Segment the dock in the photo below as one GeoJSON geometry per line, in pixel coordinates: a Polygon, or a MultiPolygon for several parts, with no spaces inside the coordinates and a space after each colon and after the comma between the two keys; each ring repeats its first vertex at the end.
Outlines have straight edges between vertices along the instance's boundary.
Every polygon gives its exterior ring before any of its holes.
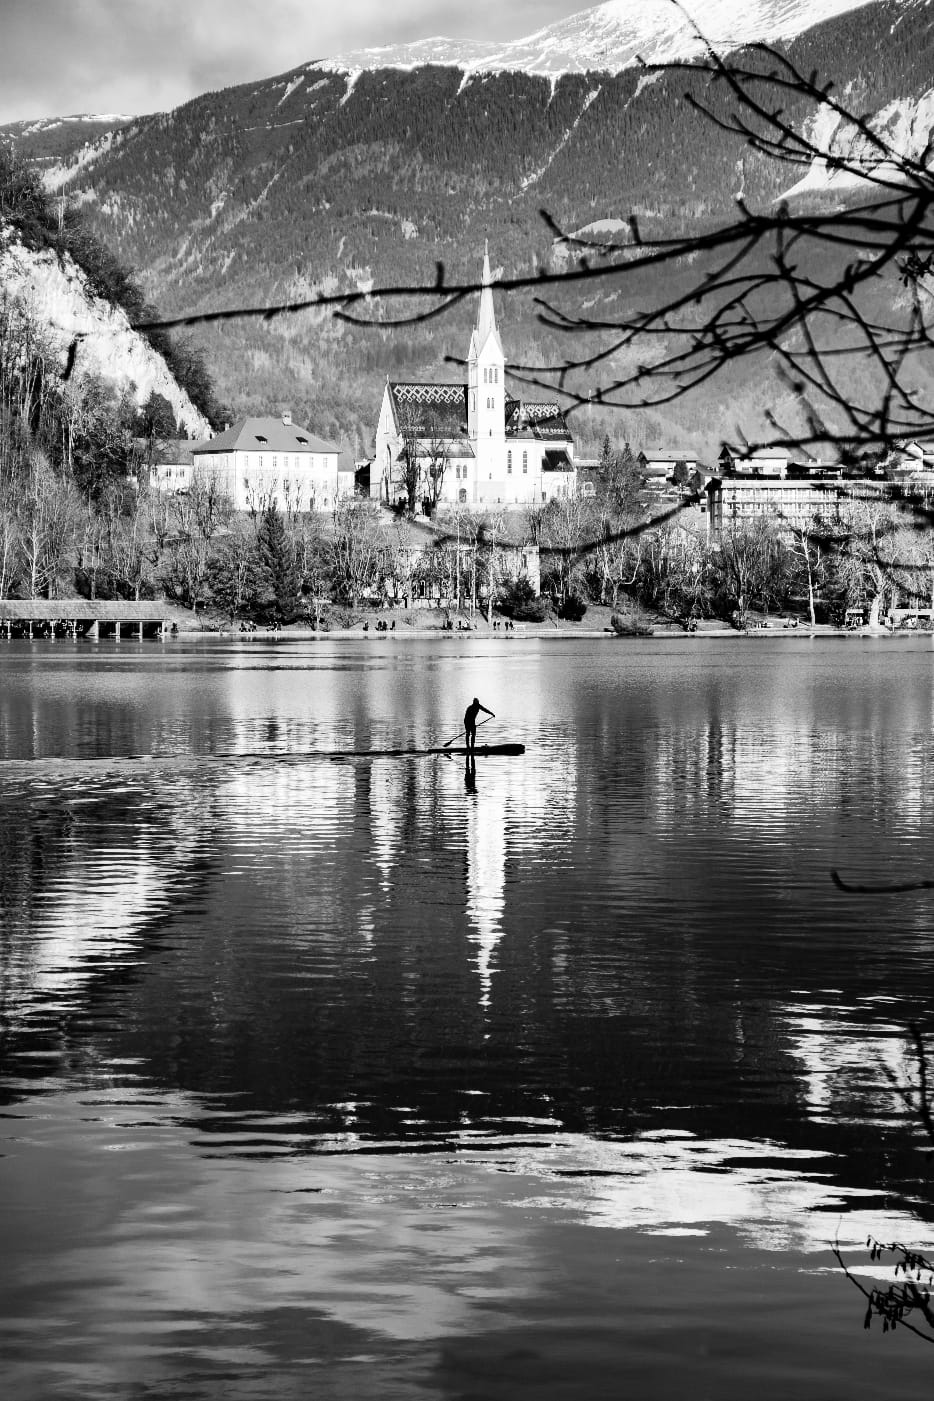
{"type": "Polygon", "coordinates": [[[164,637],[171,633],[172,621],[164,614],[164,603],[157,601],[88,600],[79,598],[62,599],[0,599],[0,638],[8,640],[18,636],[29,640],[45,638],[125,638],[164,637]]]}

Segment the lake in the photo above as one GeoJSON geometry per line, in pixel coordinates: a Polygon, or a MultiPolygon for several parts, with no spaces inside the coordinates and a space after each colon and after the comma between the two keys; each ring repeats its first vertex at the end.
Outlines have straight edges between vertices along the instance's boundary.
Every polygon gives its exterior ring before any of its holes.
{"type": "Polygon", "coordinates": [[[145,1397],[665,1398],[683,1390],[726,1401],[930,1396],[934,1350],[905,1330],[863,1329],[864,1289],[885,1276],[864,1250],[867,1237],[934,1244],[930,1147],[907,1093],[916,1074],[907,1027],[934,1028],[934,891],[854,894],[833,884],[907,884],[932,877],[934,649],[930,638],[587,639],[457,637],[0,644],[0,1347],[4,1399],[145,1397]],[[496,713],[479,737],[526,744],[523,757],[367,757],[354,751],[445,744],[474,694],[496,713]],[[848,1280],[831,1252],[836,1241],[854,1274],[848,1280]]]}

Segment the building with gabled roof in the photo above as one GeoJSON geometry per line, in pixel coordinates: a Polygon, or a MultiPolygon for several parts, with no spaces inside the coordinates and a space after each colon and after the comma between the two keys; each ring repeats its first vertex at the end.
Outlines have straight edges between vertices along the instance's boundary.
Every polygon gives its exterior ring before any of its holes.
{"type": "Polygon", "coordinates": [[[229,497],[237,510],[261,510],[274,499],[281,509],[304,511],[333,509],[340,496],[341,447],[292,422],[291,414],[285,413],[280,417],[247,417],[212,439],[191,446],[193,467],[203,481],[211,480],[229,497]]]}
{"type": "Polygon", "coordinates": [[[572,496],[576,489],[573,437],[558,403],[527,401],[509,394],[506,384],[506,361],[496,321],[488,250],[484,255],[478,316],[469,345],[466,381],[418,382],[386,380],[376,432],[376,451],[370,490],[373,497],[390,503],[404,497],[408,462],[418,465],[418,498],[451,505],[522,507],[572,496]]]}

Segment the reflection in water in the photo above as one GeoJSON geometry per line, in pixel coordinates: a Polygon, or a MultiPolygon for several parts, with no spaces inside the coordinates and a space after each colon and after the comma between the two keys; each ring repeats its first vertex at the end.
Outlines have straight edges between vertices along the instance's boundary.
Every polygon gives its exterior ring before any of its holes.
{"type": "MultiPolygon", "coordinates": [[[[643,1395],[673,1395],[674,1367],[717,1396],[878,1394],[889,1353],[848,1355],[855,1303],[821,1275],[829,1240],[857,1246],[870,1233],[929,1243],[930,1184],[904,1099],[903,1025],[931,1026],[931,906],[923,891],[880,906],[839,894],[827,873],[929,875],[931,687],[929,651],[852,649],[582,645],[465,643],[447,652],[399,641],[378,650],[347,644],[167,651],[160,671],[125,654],[9,649],[0,700],[0,1096],[0,1196],[6,1268],[0,1287],[0,1341],[14,1394],[124,1394],[130,1385],[186,1395],[307,1394],[308,1365],[342,1373],[335,1392],[413,1395],[617,1395],[621,1374],[643,1395]],[[496,713],[525,716],[521,759],[347,758],[347,752],[443,738],[479,675],[496,713]],[[788,1330],[823,1386],[786,1373],[788,1330]],[[662,1268],[665,1290],[645,1285],[662,1268]]],[[[916,1375],[897,1341],[907,1397],[916,1375]]]]}
{"type": "MultiPolygon", "coordinates": [[[[470,802],[467,815],[466,850],[467,917],[471,928],[470,940],[477,948],[476,963],[480,988],[480,1007],[489,1008],[492,979],[492,960],[497,945],[503,936],[507,847],[507,812],[510,789],[507,765],[488,766],[484,773],[482,802],[470,802]]],[[[467,760],[470,769],[475,771],[475,762],[467,760]]]]}

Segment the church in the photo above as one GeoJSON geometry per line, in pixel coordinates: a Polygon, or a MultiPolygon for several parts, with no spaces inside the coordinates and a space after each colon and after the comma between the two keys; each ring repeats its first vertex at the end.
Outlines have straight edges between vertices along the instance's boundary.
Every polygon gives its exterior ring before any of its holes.
{"type": "Polygon", "coordinates": [[[505,357],[496,322],[488,249],[484,255],[479,309],[467,357],[467,382],[386,382],[376,433],[376,453],[371,476],[371,496],[390,504],[406,496],[407,463],[418,464],[417,502],[480,507],[524,508],[575,495],[574,442],[563,413],[555,402],[531,402],[513,397],[506,389],[505,357]]]}

